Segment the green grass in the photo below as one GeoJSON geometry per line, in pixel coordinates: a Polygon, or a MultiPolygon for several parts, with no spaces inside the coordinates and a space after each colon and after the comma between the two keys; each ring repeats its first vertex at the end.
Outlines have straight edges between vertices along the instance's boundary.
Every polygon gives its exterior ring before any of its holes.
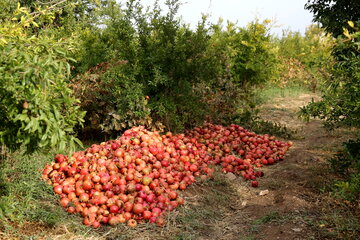
{"type": "MultiPolygon", "coordinates": [[[[301,94],[310,92],[307,88],[299,85],[289,85],[283,88],[281,88],[273,84],[268,84],[263,87],[255,90],[250,102],[252,102],[254,106],[254,109],[248,110],[240,109],[238,115],[232,119],[232,123],[235,123],[240,125],[259,134],[269,134],[286,139],[295,139],[296,131],[290,129],[283,125],[279,123],[264,120],[259,117],[259,106],[271,102],[274,98],[285,97],[291,97],[295,98],[301,94]]],[[[282,111],[286,112],[286,109],[280,109],[282,111]]],[[[278,111],[280,110],[277,108],[274,110],[278,111]]]]}
{"type": "Polygon", "coordinates": [[[268,223],[275,220],[280,219],[282,218],[278,212],[274,211],[275,212],[270,212],[270,213],[260,218],[255,220],[253,224],[258,225],[268,223]]]}
{"type": "Polygon", "coordinates": [[[240,236],[239,240],[256,240],[257,238],[253,236],[240,236]]]}
{"type": "Polygon", "coordinates": [[[267,223],[272,222],[274,221],[283,219],[285,217],[279,216],[281,215],[277,212],[275,211],[267,214],[266,215],[254,220],[251,225],[251,226],[248,230],[248,232],[253,233],[257,233],[259,232],[262,225],[267,223]]]}
{"type": "Polygon", "coordinates": [[[66,227],[68,231],[63,233],[73,236],[91,237],[97,239],[101,239],[109,232],[107,236],[112,239],[132,239],[138,236],[162,236],[157,239],[198,239],[199,236],[206,235],[209,230],[209,226],[222,217],[232,199],[234,191],[229,183],[220,172],[216,172],[214,179],[199,182],[190,187],[186,194],[191,197],[186,201],[186,205],[178,208],[175,212],[167,215],[167,225],[162,229],[157,227],[153,224],[141,224],[135,229],[129,228],[124,224],[114,227],[105,226],[97,230],[82,225],[82,218],[78,215],[69,215],[59,204],[59,197],[54,194],[52,187],[46,184],[41,178],[41,173],[45,164],[52,161],[55,152],[41,153],[26,156],[21,150],[19,152],[8,154],[0,159],[0,233],[13,237],[23,239],[39,239],[62,233],[52,230],[66,227]],[[31,226],[36,226],[36,229],[31,226]]]}
{"type": "Polygon", "coordinates": [[[303,86],[299,85],[289,85],[282,88],[278,86],[271,84],[267,84],[269,85],[266,85],[262,88],[257,89],[255,95],[259,104],[266,103],[270,101],[274,98],[281,97],[296,97],[303,93],[310,93],[309,89],[303,86]]]}
{"type": "Polygon", "coordinates": [[[13,154],[9,154],[2,160],[0,169],[2,192],[0,199],[0,214],[4,220],[4,218],[12,221],[20,222],[27,218],[34,218],[41,217],[35,220],[44,220],[52,218],[39,213],[33,210],[37,209],[37,201],[41,201],[45,199],[48,201],[55,201],[55,196],[51,195],[52,190],[51,187],[46,185],[40,178],[42,169],[47,159],[51,159],[50,156],[44,155],[35,155],[25,156],[21,151],[13,154]],[[44,219],[40,219],[43,215],[44,219]]]}
{"type": "MultiPolygon", "coordinates": [[[[22,238],[24,237],[19,229],[30,223],[35,223],[45,228],[51,228],[57,225],[66,223],[69,228],[78,229],[80,230],[77,222],[81,221],[80,217],[71,216],[59,206],[59,197],[54,194],[52,187],[46,184],[41,178],[41,173],[45,164],[52,161],[54,153],[50,152],[46,153],[40,153],[29,155],[25,155],[23,151],[19,151],[1,156],[0,167],[0,184],[1,188],[0,201],[0,231],[10,235],[22,238]]],[[[31,237],[41,237],[39,236],[28,236],[31,237]]]]}
{"type": "Polygon", "coordinates": [[[307,224],[311,227],[316,235],[316,239],[357,239],[360,234],[360,224],[359,219],[354,209],[348,209],[339,206],[335,207],[332,205],[322,209],[322,212],[314,214],[310,214],[309,216],[303,218],[307,224]]]}

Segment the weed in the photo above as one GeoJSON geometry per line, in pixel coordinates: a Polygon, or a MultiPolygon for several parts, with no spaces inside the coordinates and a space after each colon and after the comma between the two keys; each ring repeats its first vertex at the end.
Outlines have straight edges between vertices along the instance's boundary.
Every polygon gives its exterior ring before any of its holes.
{"type": "Polygon", "coordinates": [[[333,158],[329,159],[332,169],[337,173],[342,174],[344,179],[343,181],[339,181],[335,184],[336,188],[334,195],[347,200],[351,201],[355,201],[359,199],[360,191],[360,139],[354,140],[350,140],[344,143],[343,150],[337,153],[333,158]]]}
{"type": "Polygon", "coordinates": [[[254,240],[258,238],[251,236],[243,236],[245,237],[240,237],[240,239],[238,240],[254,240]]]}
{"type": "Polygon", "coordinates": [[[81,221],[74,216],[70,216],[58,205],[58,198],[53,192],[52,188],[42,181],[41,176],[41,171],[45,164],[51,160],[53,156],[52,152],[45,154],[39,153],[25,156],[23,150],[10,154],[2,160],[0,167],[0,184],[2,190],[0,196],[0,229],[3,229],[5,233],[21,235],[18,229],[30,222],[37,222],[42,226],[50,228],[60,224],[66,222],[69,227],[74,228],[80,228],[74,222],[81,221]]]}
{"type": "Polygon", "coordinates": [[[281,219],[282,218],[278,212],[274,211],[275,212],[270,212],[270,213],[260,218],[255,220],[254,223],[256,225],[258,225],[268,223],[278,219],[281,219]]]}
{"type": "Polygon", "coordinates": [[[360,224],[359,220],[350,209],[346,210],[345,208],[335,208],[331,209],[327,209],[320,217],[317,221],[313,222],[314,226],[313,226],[317,231],[320,238],[332,237],[338,239],[358,239],[360,232],[360,224]]]}

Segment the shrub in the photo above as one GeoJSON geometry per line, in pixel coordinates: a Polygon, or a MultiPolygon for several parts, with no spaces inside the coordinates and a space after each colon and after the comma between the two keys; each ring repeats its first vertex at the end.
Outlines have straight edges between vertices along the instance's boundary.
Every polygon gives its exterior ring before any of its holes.
{"type": "Polygon", "coordinates": [[[337,43],[333,50],[333,54],[335,61],[334,68],[332,72],[332,76],[326,83],[327,90],[324,94],[322,100],[318,102],[313,102],[301,109],[301,113],[304,118],[309,119],[310,116],[318,117],[326,121],[326,126],[330,128],[341,126],[347,126],[360,127],[360,110],[359,106],[360,102],[360,50],[359,46],[360,36],[360,30],[359,29],[351,34],[347,31],[344,32],[344,37],[340,37],[337,41],[337,43]]]}
{"type": "Polygon", "coordinates": [[[85,128],[82,132],[102,132],[108,135],[130,128],[137,125],[143,125],[150,129],[153,128],[162,129],[162,124],[153,122],[150,116],[150,110],[148,106],[148,96],[144,96],[144,90],[143,86],[135,81],[133,73],[129,69],[127,61],[118,61],[113,63],[105,62],[98,65],[90,69],[85,73],[79,75],[72,80],[71,86],[74,91],[75,96],[79,99],[81,108],[86,111],[85,122],[85,128]]]}
{"type": "MultiPolygon", "coordinates": [[[[301,109],[301,115],[307,119],[311,116],[320,118],[325,120],[325,125],[330,128],[342,126],[360,127],[360,60],[360,47],[359,9],[359,3],[354,1],[309,1],[305,7],[315,13],[314,19],[322,23],[328,32],[333,34],[337,40],[332,52],[335,63],[330,80],[326,82],[327,90],[324,94],[322,100],[318,102],[312,102],[301,109]]],[[[359,165],[359,138],[358,140],[346,142],[343,151],[332,159],[330,161],[335,170],[341,173],[348,172],[345,180],[337,184],[339,194],[350,200],[355,200],[359,193],[360,188],[359,165]]]]}
{"type": "Polygon", "coordinates": [[[103,10],[104,15],[99,20],[100,28],[95,24],[84,31],[81,36],[82,41],[74,71],[79,74],[72,82],[77,96],[82,100],[81,107],[88,112],[85,125],[89,127],[97,126],[109,134],[132,126],[132,121],[139,123],[146,119],[155,123],[161,123],[169,130],[176,132],[199,125],[205,120],[218,121],[222,119],[229,120],[242,108],[246,109],[255,107],[251,99],[254,86],[263,84],[275,75],[277,60],[269,32],[269,21],[260,22],[256,20],[243,29],[230,22],[224,29],[221,23],[211,25],[204,16],[199,22],[196,29],[192,30],[177,18],[177,12],[180,5],[179,1],[166,1],[168,9],[165,14],[157,2],[151,10],[143,8],[139,1],[131,0],[126,2],[125,7],[116,4],[103,10]],[[126,61],[126,64],[109,67],[99,74],[91,72],[102,64],[113,64],[119,61],[126,61]],[[150,98],[144,102],[145,96],[150,98]]]}
{"type": "Polygon", "coordinates": [[[67,77],[69,76],[71,59],[68,54],[75,49],[74,41],[62,39],[56,39],[45,31],[36,35],[32,33],[30,26],[35,28],[39,25],[26,8],[18,7],[14,15],[2,21],[0,29],[0,60],[2,64],[0,68],[0,123],[0,142],[12,150],[18,149],[21,145],[25,145],[28,152],[51,147],[56,147],[61,150],[73,149],[76,144],[81,144],[74,134],[74,127],[82,123],[83,112],[74,104],[77,102],[68,86],[67,77]],[[19,17],[18,22],[13,20],[12,17],[19,17]]]}
{"type": "Polygon", "coordinates": [[[315,92],[315,90],[321,88],[325,80],[330,77],[330,73],[333,63],[331,56],[331,50],[333,43],[333,41],[330,35],[326,34],[323,29],[315,25],[310,25],[307,29],[304,37],[298,32],[284,31],[283,36],[279,39],[275,39],[275,43],[278,49],[278,57],[280,62],[279,67],[279,78],[275,79],[275,83],[283,87],[289,84],[299,84],[304,86],[315,92]]]}
{"type": "Polygon", "coordinates": [[[360,193],[360,138],[355,140],[350,140],[342,144],[344,149],[337,153],[334,157],[329,160],[331,166],[335,172],[340,174],[346,179],[342,181],[338,181],[336,185],[337,189],[336,194],[337,195],[345,199],[353,201],[359,199],[360,193]]]}

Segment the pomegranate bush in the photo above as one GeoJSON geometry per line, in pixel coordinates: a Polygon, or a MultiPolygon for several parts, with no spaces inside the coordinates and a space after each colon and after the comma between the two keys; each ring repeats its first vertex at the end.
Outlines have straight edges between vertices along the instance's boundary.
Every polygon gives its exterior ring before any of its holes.
{"type": "Polygon", "coordinates": [[[84,151],[75,152],[70,157],[58,153],[55,157],[55,161],[45,166],[42,175],[43,179],[54,186],[54,192],[60,196],[60,204],[70,213],[80,213],[84,219],[83,224],[98,228],[102,224],[114,225],[126,222],[128,226],[134,227],[139,222],[149,221],[160,226],[164,225],[164,214],[184,203],[184,199],[179,196],[179,192],[184,190],[199,178],[204,179],[211,178],[215,170],[214,165],[220,165],[223,172],[232,172],[241,176],[246,180],[251,180],[250,186],[258,187],[257,178],[263,176],[263,172],[256,169],[265,165],[272,164],[283,159],[286,152],[292,144],[276,140],[273,136],[263,135],[258,135],[234,124],[226,127],[220,125],[206,124],[183,134],[174,135],[170,132],[163,135],[146,130],[143,126],[135,127],[125,131],[123,135],[117,139],[93,145],[84,151]]]}

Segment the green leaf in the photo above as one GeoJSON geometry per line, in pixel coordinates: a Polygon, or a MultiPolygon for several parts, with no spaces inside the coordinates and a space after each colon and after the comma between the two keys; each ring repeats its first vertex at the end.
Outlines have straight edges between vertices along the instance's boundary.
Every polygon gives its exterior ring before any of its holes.
{"type": "Polygon", "coordinates": [[[33,118],[31,118],[29,122],[24,129],[24,131],[26,131],[32,128],[33,128],[33,127],[35,123],[35,119],[33,118]]]}

